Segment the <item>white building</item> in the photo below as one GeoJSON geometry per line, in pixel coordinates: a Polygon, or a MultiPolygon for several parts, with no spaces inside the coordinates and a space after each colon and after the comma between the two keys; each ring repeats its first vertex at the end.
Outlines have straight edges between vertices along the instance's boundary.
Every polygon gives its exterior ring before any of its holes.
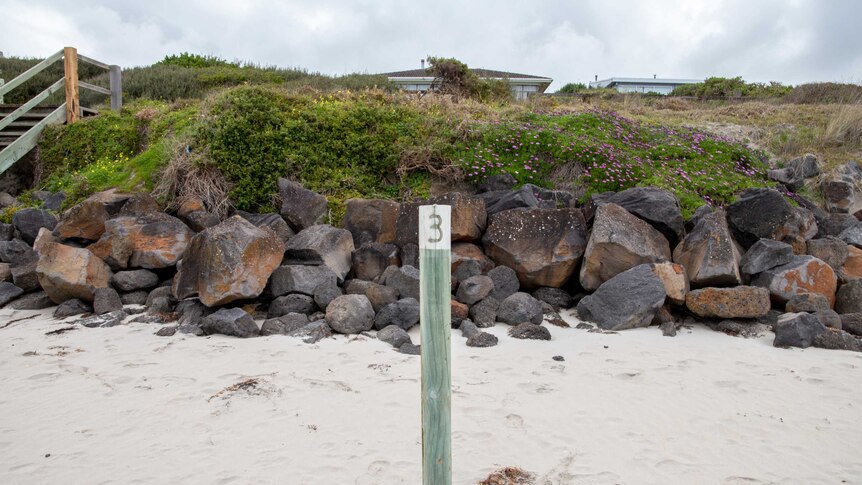
{"type": "MultiPolygon", "coordinates": [[[[510,86],[514,97],[519,100],[525,99],[532,94],[543,93],[553,81],[553,79],[545,77],[484,69],[469,69],[481,79],[492,80],[505,80],[510,86]]],[[[415,69],[413,70],[385,73],[389,80],[403,90],[408,91],[425,92],[429,90],[435,78],[424,69],[415,69]]]]}
{"type": "Polygon", "coordinates": [[[703,82],[703,80],[691,79],[645,78],[633,78],[614,77],[607,79],[594,81],[589,83],[589,88],[606,88],[615,89],[622,93],[656,93],[664,95],[670,94],[676,87],[703,82]]]}

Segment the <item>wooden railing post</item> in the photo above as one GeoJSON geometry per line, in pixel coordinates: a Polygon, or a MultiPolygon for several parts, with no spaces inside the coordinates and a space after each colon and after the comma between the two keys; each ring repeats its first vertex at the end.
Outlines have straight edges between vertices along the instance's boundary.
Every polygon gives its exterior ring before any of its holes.
{"type": "Polygon", "coordinates": [[[66,123],[71,124],[78,120],[80,113],[79,97],[78,74],[78,70],[77,66],[78,62],[77,50],[72,47],[65,47],[63,52],[64,62],[64,74],[66,102],[66,123]]]}
{"type": "Polygon", "coordinates": [[[110,101],[111,109],[118,112],[122,106],[122,72],[120,66],[111,64],[109,72],[109,85],[111,93],[111,99],[110,101]]]}

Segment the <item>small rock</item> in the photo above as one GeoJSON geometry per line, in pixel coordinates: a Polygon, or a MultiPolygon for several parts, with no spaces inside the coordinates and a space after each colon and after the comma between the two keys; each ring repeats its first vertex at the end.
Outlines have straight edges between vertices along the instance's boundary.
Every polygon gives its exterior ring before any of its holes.
{"type": "Polygon", "coordinates": [[[573,303],[573,297],[567,292],[559,288],[541,287],[532,292],[532,296],[538,300],[549,304],[555,309],[567,309],[572,307],[573,303]]]}
{"type": "Polygon", "coordinates": [[[490,277],[483,275],[478,275],[469,278],[461,282],[456,293],[456,299],[461,302],[467,305],[472,305],[480,301],[488,296],[494,288],[494,282],[490,277]]]}
{"type": "Polygon", "coordinates": [[[391,325],[396,325],[405,330],[409,330],[411,327],[419,322],[420,311],[419,302],[412,298],[405,298],[389,304],[381,309],[374,319],[374,328],[380,330],[391,325]]]}
{"type": "Polygon", "coordinates": [[[409,343],[404,343],[399,347],[398,352],[409,355],[421,355],[421,349],[420,345],[409,343]]]}
{"type": "Polygon", "coordinates": [[[165,326],[160,328],[154,335],[164,337],[169,337],[175,335],[177,331],[177,325],[171,325],[169,326],[165,326]]]}
{"type": "Polygon", "coordinates": [[[545,327],[527,322],[524,322],[509,329],[508,333],[511,337],[519,339],[551,340],[551,336],[549,330],[545,327]]]}
{"type": "Polygon", "coordinates": [[[846,313],[840,315],[841,323],[841,328],[846,331],[854,335],[858,336],[862,336],[862,313],[846,313]]]}
{"type": "Polygon", "coordinates": [[[466,305],[457,301],[453,299],[450,302],[451,328],[459,328],[462,321],[468,319],[469,315],[469,307],[466,305]]]}
{"type": "Polygon", "coordinates": [[[519,292],[507,298],[501,302],[496,312],[496,316],[497,320],[510,325],[517,325],[525,322],[529,322],[535,324],[540,324],[544,318],[540,302],[528,294],[519,292]]]}
{"type": "Polygon", "coordinates": [[[1,307],[14,300],[24,294],[24,290],[17,286],[12,283],[6,282],[0,282],[0,307],[1,307]]]}
{"type": "Polygon", "coordinates": [[[94,313],[101,315],[117,311],[123,309],[123,304],[117,291],[112,288],[96,288],[94,292],[94,300],[93,305],[94,313]]]}
{"type": "Polygon", "coordinates": [[[267,314],[267,318],[276,318],[291,313],[311,314],[317,308],[313,298],[307,295],[297,293],[283,296],[274,299],[271,303],[267,314]]]}
{"type": "Polygon", "coordinates": [[[300,313],[291,313],[275,318],[271,318],[264,321],[259,332],[261,336],[278,335],[286,335],[305,326],[309,323],[309,319],[307,315],[300,313]]]}
{"type": "Polygon", "coordinates": [[[41,310],[55,305],[55,304],[44,290],[38,292],[26,294],[7,304],[7,307],[16,310],[41,310]]]}
{"type": "Polygon", "coordinates": [[[855,279],[841,286],[838,290],[836,298],[835,309],[838,313],[857,313],[862,312],[862,279],[855,279]]]}
{"type": "Polygon", "coordinates": [[[144,291],[136,291],[132,292],[120,294],[120,298],[123,305],[145,305],[148,298],[148,292],[144,291]]]}
{"type": "Polygon", "coordinates": [[[822,332],[826,331],[826,327],[822,324],[817,316],[807,313],[789,313],[781,316],[774,327],[775,337],[773,344],[776,347],[793,347],[806,348],[811,346],[816,336],[822,332]]]}
{"type": "Polygon", "coordinates": [[[846,350],[858,352],[862,351],[862,340],[847,332],[842,331],[838,329],[827,328],[826,330],[816,335],[813,340],[812,345],[819,348],[834,350],[846,350]]]}
{"type": "Polygon", "coordinates": [[[786,313],[794,313],[807,312],[811,313],[823,310],[829,310],[830,308],[828,300],[823,296],[819,294],[809,293],[800,293],[802,294],[793,295],[788,301],[785,307],[786,313]]]}
{"type": "Polygon", "coordinates": [[[332,336],[332,330],[325,320],[316,320],[298,329],[288,333],[287,336],[301,338],[305,344],[313,344],[325,338],[328,338],[332,336]]]}
{"type": "Polygon", "coordinates": [[[463,337],[468,338],[480,332],[478,328],[471,320],[465,320],[461,322],[460,330],[463,337]]]}
{"type": "Polygon", "coordinates": [[[88,304],[78,299],[71,299],[60,304],[55,310],[53,314],[54,318],[61,319],[81,314],[92,313],[94,309],[88,304]]]}
{"type": "Polygon", "coordinates": [[[551,358],[555,361],[561,361],[559,362],[565,361],[565,358],[563,356],[559,355],[556,355],[551,358]]]}
{"type": "Polygon", "coordinates": [[[362,295],[345,295],[337,298],[330,303],[326,311],[326,322],[334,331],[344,334],[358,334],[364,331],[370,330],[373,326],[375,317],[372,305],[366,296],[362,295]]]}
{"type": "Polygon", "coordinates": [[[500,303],[496,298],[489,296],[471,307],[469,310],[469,316],[478,328],[487,328],[495,325],[497,318],[497,313],[500,303]]]}
{"type": "MultiPolygon", "coordinates": [[[[486,332],[476,331],[478,332],[467,338],[466,344],[468,347],[472,347],[483,348],[495,346],[498,344],[498,338],[494,335],[486,332]]],[[[518,327],[513,327],[512,331],[513,330],[518,327]]],[[[518,338],[523,338],[521,337],[515,337],[518,338]]]]}
{"type": "Polygon", "coordinates": [[[255,337],[259,335],[259,329],[251,316],[240,308],[233,308],[227,309],[223,308],[203,318],[201,327],[205,334],[209,335],[214,334],[220,334],[244,338],[255,337]]]}
{"type": "Polygon", "coordinates": [[[378,339],[391,345],[397,349],[406,343],[412,343],[411,338],[404,329],[396,325],[389,325],[379,330],[377,334],[378,339]]]}
{"type": "Polygon", "coordinates": [[[103,328],[113,327],[122,324],[124,320],[128,317],[127,313],[121,310],[116,311],[100,315],[96,315],[73,322],[82,326],[90,328],[102,327],[103,328]]]}
{"type": "Polygon", "coordinates": [[[417,268],[410,266],[402,266],[388,276],[385,281],[385,285],[397,289],[401,298],[411,298],[419,300],[419,286],[420,274],[417,268]]]}

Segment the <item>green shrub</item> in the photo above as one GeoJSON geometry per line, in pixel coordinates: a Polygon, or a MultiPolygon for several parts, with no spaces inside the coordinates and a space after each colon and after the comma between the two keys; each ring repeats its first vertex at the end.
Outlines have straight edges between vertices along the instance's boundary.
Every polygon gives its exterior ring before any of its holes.
{"type": "Polygon", "coordinates": [[[797,86],[782,100],[785,102],[803,104],[826,103],[832,103],[849,104],[862,102],[862,85],[857,84],[825,82],[826,83],[808,83],[797,86]]]}
{"type": "Polygon", "coordinates": [[[578,93],[584,91],[588,89],[586,84],[582,83],[567,83],[558,90],[557,93],[567,94],[571,94],[578,93]]]}
{"type": "Polygon", "coordinates": [[[749,98],[780,98],[792,92],[793,87],[772,81],[768,84],[762,83],[747,83],[740,77],[729,78],[717,77],[710,77],[703,82],[679,86],[672,91],[671,96],[691,96],[703,99],[716,98],[732,98],[736,97],[749,98]]]}
{"type": "Polygon", "coordinates": [[[201,68],[221,66],[236,66],[238,64],[230,63],[216,56],[195,54],[184,52],[177,55],[169,55],[155,65],[171,65],[186,68],[201,68]]]}

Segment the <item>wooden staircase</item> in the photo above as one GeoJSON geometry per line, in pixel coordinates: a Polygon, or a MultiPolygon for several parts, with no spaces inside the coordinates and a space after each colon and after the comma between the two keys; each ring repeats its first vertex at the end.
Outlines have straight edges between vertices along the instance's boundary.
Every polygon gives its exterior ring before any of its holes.
{"type": "Polygon", "coordinates": [[[25,72],[8,82],[0,81],[0,175],[33,149],[46,125],[61,123],[73,123],[82,116],[96,114],[94,110],[79,107],[79,87],[111,96],[111,109],[119,110],[122,104],[121,93],[121,69],[117,66],[111,66],[79,54],[75,48],[67,47],[30,68],[25,72]],[[55,62],[62,59],[64,64],[64,77],[21,105],[2,104],[3,96],[28,80],[55,62]],[[79,81],[77,70],[79,60],[109,70],[110,89],[79,81]],[[54,93],[65,88],[66,102],[58,106],[47,106],[42,104],[54,93]]]}

